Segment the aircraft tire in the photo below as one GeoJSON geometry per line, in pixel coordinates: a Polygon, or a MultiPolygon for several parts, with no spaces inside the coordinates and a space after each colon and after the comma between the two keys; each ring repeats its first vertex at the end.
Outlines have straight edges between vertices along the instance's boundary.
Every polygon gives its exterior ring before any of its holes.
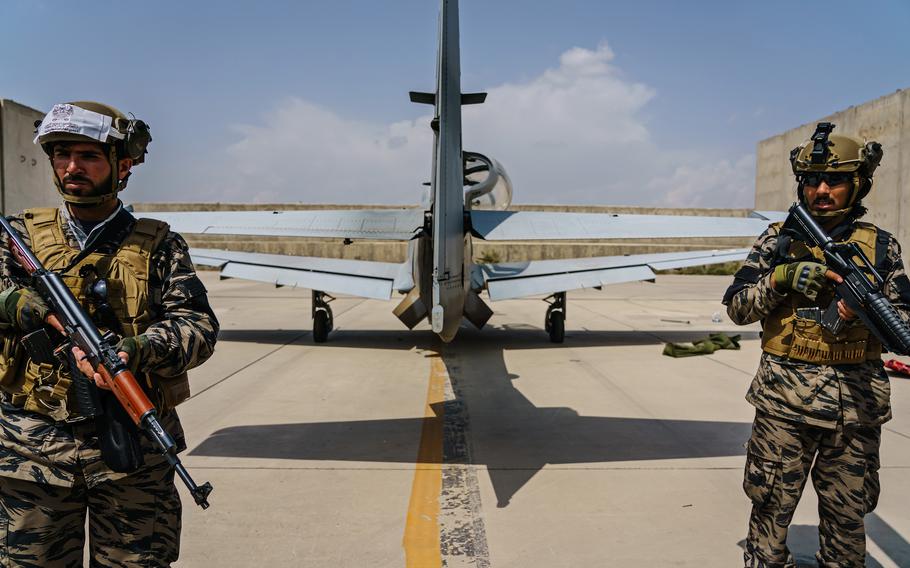
{"type": "Polygon", "coordinates": [[[561,311],[554,311],[550,314],[548,330],[551,343],[564,343],[565,331],[564,313],[561,311]]]}
{"type": "Polygon", "coordinates": [[[327,340],[329,331],[328,314],[325,310],[317,310],[313,319],[313,339],[315,343],[325,343],[327,340]]]}

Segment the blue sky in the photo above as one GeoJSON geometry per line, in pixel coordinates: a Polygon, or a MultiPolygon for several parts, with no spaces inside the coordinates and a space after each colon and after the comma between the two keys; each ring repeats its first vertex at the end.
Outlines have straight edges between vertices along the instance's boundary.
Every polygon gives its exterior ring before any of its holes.
{"type": "MultiPolygon", "coordinates": [[[[910,3],[903,0],[802,2],[657,2],[461,0],[462,80],[464,91],[490,91],[487,105],[465,109],[465,147],[500,159],[514,180],[516,203],[588,203],[613,205],[752,206],[755,145],[760,139],[908,86],[910,3]]],[[[286,201],[341,203],[416,203],[429,171],[428,107],[409,104],[406,91],[433,89],[438,3],[432,0],[299,2],[119,2],[99,0],[79,4],[46,0],[5,0],[0,27],[0,95],[43,110],[64,100],[92,99],[105,101],[148,121],[154,137],[148,162],[138,167],[125,197],[129,201],[173,200],[286,201]]]]}

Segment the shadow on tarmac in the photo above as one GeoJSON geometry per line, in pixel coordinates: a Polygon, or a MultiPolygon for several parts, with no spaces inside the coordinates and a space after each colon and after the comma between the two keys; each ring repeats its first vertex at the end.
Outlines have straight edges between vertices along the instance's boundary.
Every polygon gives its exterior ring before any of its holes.
{"type": "MultiPolygon", "coordinates": [[[[566,344],[555,344],[550,342],[544,329],[530,325],[510,326],[485,327],[482,331],[466,327],[460,330],[458,335],[451,345],[456,347],[465,342],[473,343],[472,339],[493,342],[503,349],[553,349],[639,345],[656,345],[668,342],[682,342],[703,339],[712,333],[717,333],[717,329],[693,330],[607,331],[566,331],[566,344]],[[474,335],[478,336],[467,340],[462,337],[474,335]]],[[[343,347],[366,347],[376,349],[433,349],[437,338],[428,330],[402,331],[376,330],[340,330],[331,334],[327,343],[320,344],[320,348],[343,347]]],[[[218,337],[219,341],[242,342],[265,344],[286,344],[309,332],[305,329],[278,330],[270,329],[262,330],[222,329],[218,337]]],[[[756,339],[760,336],[757,332],[736,332],[745,340],[756,339]]]]}
{"type": "MultiPolygon", "coordinates": [[[[865,517],[867,539],[873,542],[898,566],[910,566],[910,544],[891,526],[875,513],[870,513],[865,517]]],[[[792,525],[788,532],[787,544],[796,561],[799,568],[815,568],[817,565],[814,554],[818,550],[819,540],[818,527],[813,525],[792,525]]],[[[865,567],[870,568],[883,568],[883,563],[867,552],[865,567]]],[[[745,539],[738,543],[741,548],[745,548],[745,539]]]]}
{"type": "MultiPolygon", "coordinates": [[[[496,329],[480,331],[463,328],[454,344],[443,345],[429,332],[337,331],[322,348],[336,346],[425,350],[425,357],[443,357],[456,398],[434,407],[435,417],[312,423],[236,426],[217,431],[193,450],[190,455],[278,459],[415,463],[422,429],[428,421],[441,421],[444,433],[443,463],[466,463],[486,466],[500,507],[506,507],[516,492],[547,464],[576,464],[694,458],[744,455],[743,443],[750,437],[750,423],[583,416],[568,407],[537,407],[512,384],[518,377],[507,370],[505,350],[533,348],[562,348],[549,342],[542,329],[496,329]]],[[[708,334],[702,331],[686,334],[661,332],[661,338],[642,332],[575,332],[567,338],[567,347],[660,343],[672,335],[673,340],[708,334]]],[[[222,340],[288,342],[298,331],[222,331],[222,340]]]]}

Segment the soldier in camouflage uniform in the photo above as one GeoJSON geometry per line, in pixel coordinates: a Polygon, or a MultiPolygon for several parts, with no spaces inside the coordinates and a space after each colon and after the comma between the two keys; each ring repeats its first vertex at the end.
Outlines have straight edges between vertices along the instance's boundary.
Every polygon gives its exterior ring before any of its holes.
{"type": "MultiPolygon", "coordinates": [[[[836,336],[819,325],[817,315],[835,300],[833,284],[841,278],[824,266],[821,251],[781,233],[781,224],[774,223],[759,237],[724,297],[730,318],[739,325],[761,320],[763,355],[746,398],[757,410],[748,446],[744,490],[753,503],[744,557],[746,567],[796,567],[786,543],[787,531],[809,474],[819,499],[819,567],[859,567],[865,564],[864,516],[876,507],[880,489],[878,472],[881,425],[891,418],[890,385],[881,360],[882,346],[841,300],[837,305],[838,314],[847,324],[836,336]]],[[[821,123],[812,139],[791,151],[791,162],[798,184],[798,197],[836,242],[855,241],[885,280],[884,292],[906,322],[910,317],[910,282],[904,270],[898,242],[888,233],[858,219],[866,212],[860,201],[871,190],[872,176],[883,154],[880,144],[829,134],[834,125],[821,123]]]]}
{"type": "MultiPolygon", "coordinates": [[[[69,567],[82,565],[87,513],[91,566],[169,566],[179,555],[181,504],[174,483],[174,472],[145,434],[133,436],[139,463],[110,465],[99,420],[82,416],[72,394],[73,381],[92,376],[92,369],[77,348],[68,365],[33,362],[21,346],[22,334],[56,322],[9,251],[5,234],[0,249],[0,429],[0,566],[69,567]]],[[[135,164],[142,163],[150,137],[146,124],[99,103],[82,102],[56,105],[38,127],[37,140],[49,155],[54,172],[54,181],[65,202],[59,209],[34,209],[9,219],[46,267],[59,272],[102,329],[120,328],[118,350],[160,411],[162,425],[174,437],[181,451],[186,447],[175,405],[190,396],[185,371],[205,361],[212,354],[219,325],[208,303],[204,286],[196,275],[184,240],[161,222],[133,217],[117,198],[135,164]],[[106,300],[118,322],[103,317],[101,306],[89,293],[99,278],[105,278],[109,294],[106,300]]]]}

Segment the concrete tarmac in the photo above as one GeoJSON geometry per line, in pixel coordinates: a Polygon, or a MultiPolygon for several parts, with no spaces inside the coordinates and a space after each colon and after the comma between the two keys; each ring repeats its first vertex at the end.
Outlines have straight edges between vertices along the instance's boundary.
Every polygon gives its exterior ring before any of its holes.
{"type": "MultiPolygon", "coordinates": [[[[335,330],[324,345],[311,342],[310,292],[235,280],[219,281],[213,273],[202,274],[223,329],[213,359],[190,374],[194,396],[179,408],[190,446],[183,460],[198,482],[210,480],[215,487],[209,510],[199,511],[182,487],[184,523],[180,567],[579,567],[680,566],[706,568],[740,566],[750,504],[740,488],[753,409],[742,399],[758,363],[758,326],[737,327],[728,321],[719,300],[730,278],[707,276],[659,276],[656,283],[634,283],[569,294],[565,344],[551,345],[543,329],[545,304],[537,298],[493,303],[495,314],[483,332],[465,326],[451,345],[440,344],[426,326],[408,332],[390,312],[394,304],[343,297],[334,302],[335,330]],[[661,356],[664,342],[699,339],[714,331],[742,335],[742,349],[683,359],[661,356]]],[[[905,481],[910,465],[910,379],[892,377],[895,418],[884,427],[881,473],[883,492],[878,509],[867,517],[871,566],[910,566],[910,492],[905,481]]],[[[805,566],[814,566],[818,522],[814,492],[809,486],[791,528],[790,547],[805,566]]]]}

